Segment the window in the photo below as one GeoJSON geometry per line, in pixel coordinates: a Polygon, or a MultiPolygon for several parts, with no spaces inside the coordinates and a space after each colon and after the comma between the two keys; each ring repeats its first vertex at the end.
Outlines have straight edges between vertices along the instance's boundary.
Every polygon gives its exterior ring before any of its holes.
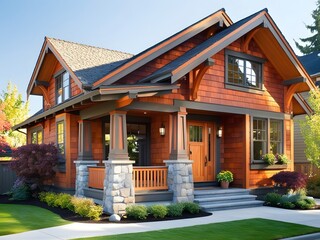
{"type": "Polygon", "coordinates": [[[61,121],[57,122],[57,146],[60,154],[59,159],[59,168],[64,168],[65,166],[65,130],[64,121],[61,121]]]}
{"type": "Polygon", "coordinates": [[[202,127],[200,126],[189,126],[189,141],[192,142],[202,142],[202,127]]]}
{"type": "Polygon", "coordinates": [[[42,130],[35,130],[37,131],[33,131],[31,134],[31,143],[34,144],[42,144],[43,142],[43,134],[42,130]]]}
{"type": "Polygon", "coordinates": [[[256,57],[244,54],[237,52],[230,51],[226,51],[226,83],[229,84],[238,86],[243,87],[251,88],[262,89],[262,66],[263,60],[256,57]]]}
{"type": "Polygon", "coordinates": [[[56,77],[56,103],[59,104],[65,101],[70,98],[70,78],[68,73],[66,72],[64,72],[56,77]]]}
{"type": "Polygon", "coordinates": [[[255,118],[253,117],[252,126],[252,144],[253,160],[261,160],[263,155],[270,152],[274,154],[283,154],[283,121],[281,120],[255,118]]]}

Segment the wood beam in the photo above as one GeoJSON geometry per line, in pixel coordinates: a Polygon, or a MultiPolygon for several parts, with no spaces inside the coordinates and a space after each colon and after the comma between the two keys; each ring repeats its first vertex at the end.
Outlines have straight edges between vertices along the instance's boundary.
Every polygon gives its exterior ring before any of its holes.
{"type": "Polygon", "coordinates": [[[308,80],[306,78],[302,77],[298,77],[296,78],[283,81],[283,85],[288,86],[292,85],[293,84],[300,83],[304,83],[308,80]]]}
{"type": "Polygon", "coordinates": [[[128,95],[127,95],[116,101],[116,108],[121,108],[127,106],[131,104],[133,100],[133,98],[132,98],[128,95]]]}
{"type": "Polygon", "coordinates": [[[193,81],[193,85],[191,91],[191,100],[193,100],[197,99],[197,94],[200,84],[201,81],[204,75],[207,71],[214,63],[213,59],[209,58],[202,64],[199,70],[200,71],[192,71],[194,72],[193,81]]]}
{"type": "Polygon", "coordinates": [[[43,87],[45,86],[39,85],[41,86],[38,86],[41,91],[42,91],[45,103],[45,104],[47,107],[51,107],[50,100],[47,88],[43,87]]]}
{"type": "Polygon", "coordinates": [[[241,47],[242,47],[242,51],[246,53],[248,52],[249,48],[249,44],[253,37],[261,28],[262,27],[258,27],[254,29],[247,34],[245,38],[244,42],[241,47]]]}
{"type": "Polygon", "coordinates": [[[49,88],[49,82],[41,80],[36,80],[35,83],[36,86],[43,86],[47,88],[48,86],[49,88]]]}

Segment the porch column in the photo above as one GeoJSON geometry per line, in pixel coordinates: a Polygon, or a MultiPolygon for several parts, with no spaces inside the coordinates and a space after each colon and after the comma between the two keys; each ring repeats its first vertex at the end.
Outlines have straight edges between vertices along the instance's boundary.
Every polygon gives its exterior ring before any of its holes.
{"type": "Polygon", "coordinates": [[[104,193],[103,198],[103,206],[105,211],[111,214],[115,213],[121,215],[125,213],[125,210],[128,204],[133,204],[135,201],[134,184],[132,178],[134,161],[130,161],[129,158],[127,148],[127,135],[126,116],[126,112],[120,111],[110,112],[110,148],[108,160],[104,161],[105,167],[104,193]]]}
{"type": "Polygon", "coordinates": [[[180,108],[180,111],[175,113],[171,114],[170,118],[171,132],[171,147],[170,160],[164,161],[168,169],[168,184],[169,190],[173,190],[173,202],[184,202],[188,201],[193,202],[194,198],[194,191],[193,180],[192,165],[193,161],[189,160],[187,142],[187,132],[186,117],[187,113],[185,108],[180,108]]]}
{"type": "Polygon", "coordinates": [[[91,121],[81,120],[79,121],[78,122],[79,126],[78,145],[78,160],[73,162],[76,164],[76,178],[75,195],[79,197],[84,197],[84,188],[88,188],[88,175],[89,177],[88,168],[90,166],[97,166],[98,161],[93,161],[92,150],[91,126],[91,121]]]}

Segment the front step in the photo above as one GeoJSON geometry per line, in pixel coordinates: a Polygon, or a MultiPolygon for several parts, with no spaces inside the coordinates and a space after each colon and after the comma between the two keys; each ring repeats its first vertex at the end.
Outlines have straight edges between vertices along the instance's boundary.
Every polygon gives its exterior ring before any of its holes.
{"type": "Polygon", "coordinates": [[[215,211],[233,209],[245,208],[261,206],[263,205],[263,201],[255,200],[256,196],[249,194],[250,190],[244,189],[239,189],[234,188],[230,189],[215,189],[207,190],[209,189],[203,190],[195,190],[194,195],[195,193],[195,198],[194,202],[198,203],[204,211],[215,211]]]}

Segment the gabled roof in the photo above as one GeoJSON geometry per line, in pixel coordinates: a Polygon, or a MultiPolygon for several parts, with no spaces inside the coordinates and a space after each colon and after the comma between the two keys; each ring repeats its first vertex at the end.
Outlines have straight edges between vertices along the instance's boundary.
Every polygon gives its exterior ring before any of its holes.
{"type": "Polygon", "coordinates": [[[317,51],[307,55],[301,56],[298,57],[300,61],[303,65],[309,74],[309,75],[313,76],[316,75],[320,75],[320,51],[317,51]]]}
{"type": "Polygon", "coordinates": [[[113,71],[108,74],[94,83],[94,88],[97,88],[101,85],[110,85],[112,84],[121,78],[132,72],[140,67],[156,58],[162,54],[175,47],[206,29],[218,23],[221,26],[230,26],[232,23],[232,21],[223,8],[206,17],[186,28],[151,47],[136,55],[127,62],[121,65],[113,71]]]}
{"type": "Polygon", "coordinates": [[[69,71],[73,78],[83,85],[90,85],[113,70],[117,67],[130,59],[134,55],[118,51],[95,47],[87,45],[46,37],[44,43],[43,49],[40,54],[37,64],[29,84],[28,90],[28,94],[30,94],[36,80],[45,81],[50,79],[42,79],[52,77],[49,75],[44,74],[46,73],[41,74],[42,66],[50,57],[51,52],[51,68],[55,66],[54,62],[57,60],[63,65],[65,69],[69,71]]]}
{"type": "MultiPolygon", "coordinates": [[[[177,76],[173,76],[173,71],[187,62],[193,58],[199,56],[202,52],[211,47],[215,44],[219,44],[217,48],[215,48],[214,52],[210,52],[209,56],[207,58],[212,56],[217,52],[221,50],[235,40],[231,41],[227,39],[222,43],[220,42],[223,38],[227,38],[229,34],[231,34],[245,24],[265,10],[256,13],[233,24],[227,28],[218,33],[214,35],[204,42],[190,50],[175,60],[171,62],[151,75],[140,81],[141,82],[145,82],[150,81],[157,82],[165,79],[171,76],[171,82],[174,82],[180,78],[181,74],[177,76]]],[[[191,67],[190,64],[188,68],[194,68],[198,65],[204,61],[204,59],[193,63],[191,67]]],[[[260,25],[261,23],[260,21],[255,25],[260,25]]],[[[183,75],[186,73],[182,74],[183,75]]]]}

